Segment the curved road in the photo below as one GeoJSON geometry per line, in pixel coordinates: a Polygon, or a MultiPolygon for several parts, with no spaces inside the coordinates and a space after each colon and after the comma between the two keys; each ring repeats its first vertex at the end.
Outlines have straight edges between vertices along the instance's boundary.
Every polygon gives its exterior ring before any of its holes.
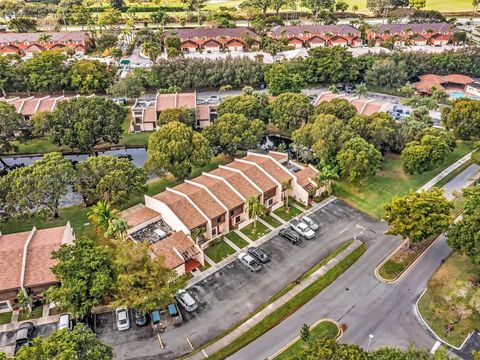
{"type": "MultiPolygon", "coordinates": [[[[233,360],[254,359],[264,359],[273,355],[297,336],[301,327],[305,323],[310,325],[322,318],[330,318],[346,325],[347,329],[341,339],[342,342],[358,344],[364,348],[368,348],[369,334],[374,336],[371,346],[372,350],[384,346],[407,347],[411,342],[421,348],[431,349],[436,340],[432,336],[429,331],[423,328],[415,316],[414,305],[418,298],[426,287],[428,281],[441,263],[452,251],[446,242],[446,237],[442,236],[412,268],[395,284],[388,285],[378,280],[374,275],[374,269],[400,242],[394,238],[382,236],[372,244],[364,255],[332,284],[308,303],[274,328],[228,358],[233,360]]],[[[456,189],[460,190],[471,182],[472,171],[478,171],[478,167],[474,169],[470,166],[445,186],[449,193],[456,189]]]]}

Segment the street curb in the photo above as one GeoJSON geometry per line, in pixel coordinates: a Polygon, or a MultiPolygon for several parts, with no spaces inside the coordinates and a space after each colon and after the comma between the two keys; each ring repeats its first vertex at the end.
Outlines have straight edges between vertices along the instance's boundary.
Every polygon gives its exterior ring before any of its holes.
{"type": "MultiPolygon", "coordinates": [[[[310,327],[310,331],[314,329],[316,326],[322,322],[330,322],[336,325],[338,329],[338,333],[337,334],[334,338],[334,340],[338,340],[343,335],[343,331],[340,325],[335,321],[331,319],[327,318],[324,318],[319,320],[312,325],[310,327]]],[[[300,340],[300,336],[298,335],[291,341],[279,350],[272,355],[267,358],[267,360],[272,360],[286,350],[292,345],[299,340],[300,340]]]]}
{"type": "Polygon", "coordinates": [[[426,292],[428,288],[425,288],[425,289],[414,304],[414,312],[417,318],[422,325],[424,327],[429,330],[434,337],[435,338],[442,343],[452,348],[457,350],[461,350],[465,345],[473,334],[474,334],[475,330],[472,330],[467,336],[459,348],[449,343],[438,336],[435,332],[428,324],[422,316],[418,306],[419,302],[426,292]]]}

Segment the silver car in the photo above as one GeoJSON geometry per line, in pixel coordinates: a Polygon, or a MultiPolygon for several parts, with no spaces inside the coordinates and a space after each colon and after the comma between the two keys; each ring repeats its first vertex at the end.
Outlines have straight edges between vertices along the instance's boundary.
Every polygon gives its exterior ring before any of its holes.
{"type": "Polygon", "coordinates": [[[198,308],[198,304],[194,298],[185,290],[184,289],[180,289],[177,293],[175,297],[178,303],[188,312],[192,312],[198,308]]]}
{"type": "Polygon", "coordinates": [[[257,272],[261,270],[262,266],[253,256],[247,253],[243,252],[240,252],[237,257],[244,266],[248,269],[253,272],[257,272]]]}
{"type": "Polygon", "coordinates": [[[315,235],[314,231],[305,223],[295,219],[290,222],[290,228],[294,230],[301,235],[307,239],[312,239],[315,235]]]}
{"type": "Polygon", "coordinates": [[[130,322],[129,318],[128,309],[124,307],[120,307],[115,309],[115,314],[117,326],[118,330],[121,331],[128,330],[130,327],[130,322]]]}
{"type": "Polygon", "coordinates": [[[310,217],[306,216],[302,216],[299,220],[307,224],[311,229],[315,231],[319,229],[319,228],[318,224],[313,221],[310,217]]]}

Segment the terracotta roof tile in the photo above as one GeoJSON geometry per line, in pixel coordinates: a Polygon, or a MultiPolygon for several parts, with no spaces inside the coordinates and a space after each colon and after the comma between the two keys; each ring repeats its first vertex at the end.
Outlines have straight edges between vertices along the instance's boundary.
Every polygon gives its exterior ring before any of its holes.
{"type": "Polygon", "coordinates": [[[211,219],[215,219],[215,218],[224,214],[225,210],[207,191],[200,187],[185,182],[175,187],[174,189],[185,194],[199,207],[201,211],[205,214],[211,219]]]}
{"type": "Polygon", "coordinates": [[[207,37],[205,38],[228,37],[244,37],[248,35],[253,38],[259,37],[256,33],[250,29],[246,27],[238,27],[234,28],[206,28],[184,29],[179,29],[173,30],[168,32],[167,35],[173,35],[175,34],[181,39],[199,37],[197,38],[207,37]]]}
{"type": "Polygon", "coordinates": [[[376,33],[383,33],[386,31],[393,33],[405,32],[410,29],[413,32],[426,32],[430,30],[434,32],[440,32],[457,31],[450,23],[440,22],[442,23],[420,23],[398,24],[383,24],[378,26],[378,28],[371,30],[376,33]]]}
{"type": "Polygon", "coordinates": [[[210,121],[210,109],[209,105],[197,105],[196,110],[196,116],[197,120],[203,121],[201,120],[206,120],[210,121]]]}
{"type": "Polygon", "coordinates": [[[121,216],[122,219],[127,222],[130,227],[133,227],[155,218],[161,216],[159,213],[149,208],[145,207],[143,208],[138,210],[134,212],[126,214],[125,216],[121,216]]]}
{"type": "Polygon", "coordinates": [[[346,24],[339,24],[337,25],[306,25],[284,26],[277,26],[272,29],[272,35],[276,36],[281,35],[293,36],[297,36],[304,33],[317,34],[345,34],[360,35],[360,31],[350,25],[346,24]]]}
{"type": "Polygon", "coordinates": [[[195,182],[205,186],[230,210],[242,205],[244,202],[229,186],[225,184],[223,180],[220,180],[210,176],[202,175],[192,180],[195,182]]]}
{"type": "Polygon", "coordinates": [[[48,32],[26,33],[0,33],[0,43],[5,43],[19,41],[17,42],[22,42],[26,41],[31,42],[38,42],[41,35],[45,35],[50,36],[50,41],[64,41],[68,40],[79,41],[85,41],[88,37],[87,32],[81,31],[73,31],[71,32],[48,32]]]}
{"type": "Polygon", "coordinates": [[[19,288],[20,286],[22,261],[22,257],[24,245],[31,231],[24,232],[0,236],[0,291],[2,291],[19,288]]]}
{"type": "Polygon", "coordinates": [[[253,162],[259,165],[270,175],[282,184],[284,182],[292,179],[294,177],[290,175],[272,160],[263,156],[259,156],[252,153],[242,159],[253,162]]]}
{"type": "Polygon", "coordinates": [[[170,191],[164,191],[154,196],[154,198],[163,202],[169,206],[169,207],[184,224],[189,230],[193,229],[202,225],[206,223],[206,220],[200,212],[184,197],[178,194],[176,194],[170,191]]]}
{"type": "Polygon", "coordinates": [[[157,94],[156,99],[156,108],[157,112],[159,112],[167,109],[184,107],[189,108],[196,108],[196,98],[195,93],[191,92],[192,93],[186,93],[164,94],[157,94]]]}
{"type": "Polygon", "coordinates": [[[268,155],[272,157],[276,160],[280,162],[284,161],[284,160],[288,159],[288,154],[284,153],[270,151],[269,153],[268,151],[268,155]]]}
{"type": "Polygon", "coordinates": [[[165,266],[171,269],[174,269],[184,263],[185,263],[185,259],[177,253],[181,253],[189,249],[193,249],[195,253],[199,252],[197,248],[195,248],[193,242],[189,239],[185,233],[180,231],[172,234],[166,238],[155,243],[151,245],[151,249],[155,256],[164,258],[165,266]],[[176,249],[177,251],[173,250],[176,249]]]}
{"type": "Polygon", "coordinates": [[[227,163],[226,167],[231,168],[238,169],[250,179],[259,187],[261,188],[263,192],[269,191],[277,186],[269,177],[259,170],[256,166],[236,161],[233,162],[228,164],[227,163]]]}
{"type": "Polygon", "coordinates": [[[311,167],[307,166],[306,167],[295,174],[297,178],[297,181],[300,186],[304,187],[311,184],[310,180],[308,179],[314,179],[315,178],[317,173],[311,168],[311,167]]]}
{"type": "Polygon", "coordinates": [[[223,178],[227,181],[245,198],[252,196],[256,196],[261,193],[252,185],[240,174],[234,171],[223,168],[218,168],[209,173],[223,178]]]}

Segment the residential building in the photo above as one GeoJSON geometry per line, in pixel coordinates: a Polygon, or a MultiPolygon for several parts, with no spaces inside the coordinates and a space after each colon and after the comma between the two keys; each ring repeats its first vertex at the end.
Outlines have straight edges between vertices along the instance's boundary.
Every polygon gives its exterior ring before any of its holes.
{"type": "Polygon", "coordinates": [[[457,74],[452,74],[444,76],[433,74],[427,74],[419,76],[420,81],[412,84],[416,91],[422,94],[431,94],[433,87],[439,90],[454,91],[465,91],[469,85],[474,83],[474,79],[468,76],[457,74]]]}
{"type": "MultiPolygon", "coordinates": [[[[145,195],[145,206],[129,215],[125,218],[131,227],[129,231],[139,233],[151,223],[163,224],[162,231],[167,234],[180,232],[187,235],[199,232],[203,234],[194,242],[202,248],[208,246],[208,242],[235,229],[239,229],[250,223],[247,213],[247,202],[249,197],[258,197],[268,212],[282,206],[287,195],[294,198],[301,203],[308,204],[313,196],[319,193],[318,187],[314,180],[318,171],[310,166],[303,166],[289,160],[287,154],[275,152],[264,154],[248,152],[246,157],[235,160],[208,173],[204,173],[200,176],[152,196],[145,195]]],[[[192,256],[183,258],[187,261],[191,260],[192,256]]],[[[164,252],[166,247],[162,246],[164,252]]]]}
{"type": "Polygon", "coordinates": [[[47,112],[51,112],[55,110],[57,105],[62,101],[72,98],[71,96],[66,96],[62,95],[58,96],[51,96],[47,95],[42,97],[34,97],[34,96],[19,98],[21,97],[5,98],[0,98],[0,101],[3,101],[14,106],[19,114],[22,114],[26,120],[29,120],[34,114],[47,111],[47,112]]]}
{"type": "Polygon", "coordinates": [[[468,84],[465,89],[466,93],[474,96],[480,98],[480,82],[474,82],[469,84],[468,84]]]}
{"type": "Polygon", "coordinates": [[[53,228],[38,230],[34,227],[31,231],[22,232],[5,235],[0,234],[0,309],[5,307],[10,308],[15,304],[18,291],[22,290],[32,296],[41,298],[45,290],[54,285],[58,285],[58,280],[51,270],[56,262],[51,258],[52,252],[58,250],[62,244],[71,244],[75,238],[73,231],[69,222],[64,226],[53,228]]]}
{"type": "Polygon", "coordinates": [[[270,36],[275,40],[287,39],[289,45],[298,48],[306,47],[310,48],[331,46],[335,46],[348,47],[346,46],[357,47],[362,46],[361,34],[359,30],[348,24],[340,24],[338,25],[306,25],[284,26],[277,26],[272,29],[270,36]]]}
{"type": "Polygon", "coordinates": [[[185,28],[173,30],[166,33],[166,37],[173,36],[180,38],[181,43],[180,48],[182,52],[190,52],[205,51],[214,53],[222,51],[244,51],[257,48],[259,47],[258,36],[254,31],[247,27],[238,27],[234,28],[203,28],[185,29],[185,28]]]}
{"type": "Polygon", "coordinates": [[[46,50],[60,50],[68,48],[72,49],[77,53],[87,54],[91,40],[88,33],[83,31],[73,31],[71,32],[48,32],[26,33],[0,33],[0,54],[16,53],[20,55],[31,55],[46,50]]]}
{"type": "Polygon", "coordinates": [[[153,131],[157,128],[156,122],[161,112],[167,109],[184,108],[191,109],[195,109],[196,125],[199,129],[210,125],[216,117],[216,107],[211,105],[205,104],[197,105],[197,101],[196,92],[188,93],[159,94],[153,99],[137,99],[131,111],[132,115],[132,121],[129,130],[130,132],[153,131]]]}
{"type": "Polygon", "coordinates": [[[390,104],[387,102],[380,102],[373,99],[362,99],[356,96],[350,96],[344,93],[337,94],[330,92],[324,92],[319,95],[315,102],[315,106],[321,103],[321,102],[330,101],[334,99],[343,99],[351,103],[356,109],[359,114],[367,115],[371,115],[377,112],[385,112],[390,110],[390,104]]]}
{"type": "Polygon", "coordinates": [[[402,24],[384,24],[372,27],[371,29],[367,30],[366,38],[370,45],[375,46],[379,46],[382,42],[393,39],[394,43],[394,46],[404,46],[409,45],[422,46],[429,45],[440,46],[447,45],[452,39],[452,35],[459,30],[451,24],[443,22],[441,23],[424,23],[402,24]]]}

